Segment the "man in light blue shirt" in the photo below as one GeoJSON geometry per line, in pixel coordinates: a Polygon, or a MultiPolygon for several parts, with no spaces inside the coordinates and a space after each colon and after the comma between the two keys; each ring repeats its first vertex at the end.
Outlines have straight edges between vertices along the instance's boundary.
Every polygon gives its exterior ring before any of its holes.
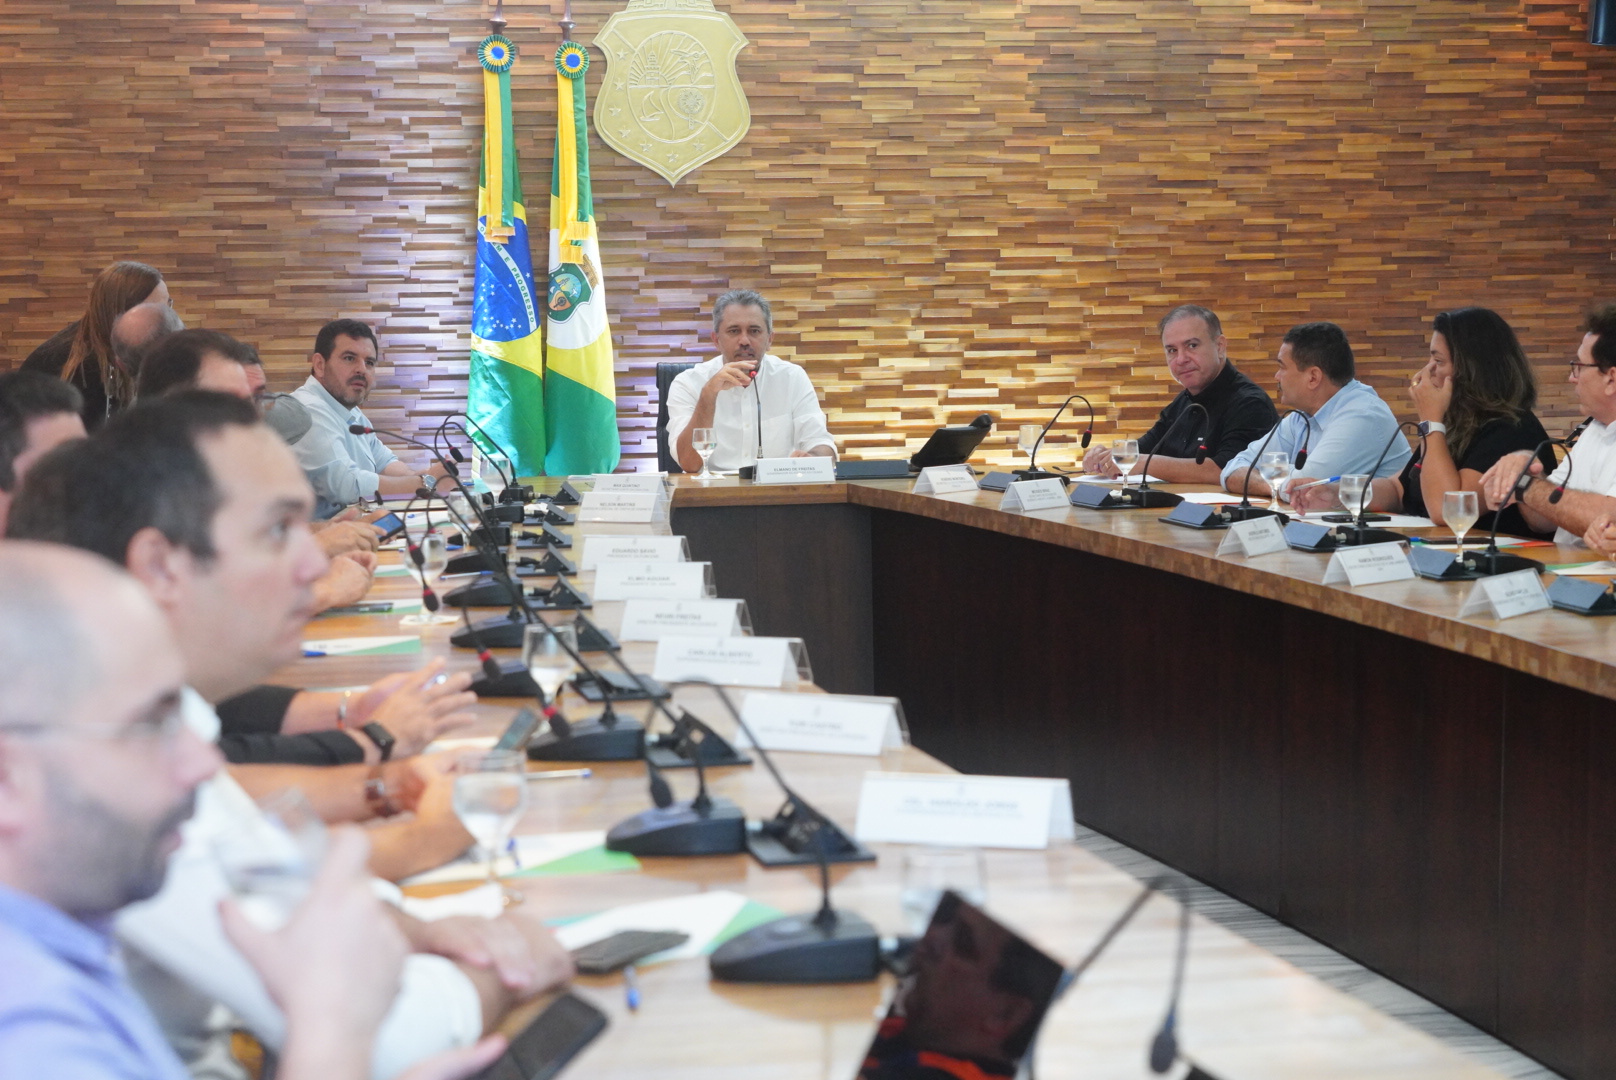
{"type": "Polygon", "coordinates": [[[312,421],[311,429],[292,446],[316,494],[315,518],[324,520],[362,499],[372,501],[383,495],[408,495],[422,487],[433,489],[445,470],[436,461],[423,473],[404,464],[373,434],[353,434],[349,425],[373,426],[360,408],[374,387],[379,350],[373,329],[359,320],[343,319],[326,324],[319,332],[310,358],[311,376],[291,395],[304,405],[312,421]]]}
{"type": "Polygon", "coordinates": [[[1396,436],[1399,426],[1390,408],[1370,386],[1356,380],[1354,356],[1343,330],[1331,322],[1301,324],[1287,331],[1278,354],[1279,405],[1294,410],[1280,421],[1277,431],[1266,432],[1224,465],[1220,482],[1231,493],[1244,494],[1248,488],[1253,497],[1271,495],[1270,486],[1252,466],[1260,450],[1284,452],[1293,465],[1292,477],[1280,483],[1282,499],[1296,482],[1357,474],[1387,477],[1399,475],[1412,455],[1406,440],[1396,436]]]}

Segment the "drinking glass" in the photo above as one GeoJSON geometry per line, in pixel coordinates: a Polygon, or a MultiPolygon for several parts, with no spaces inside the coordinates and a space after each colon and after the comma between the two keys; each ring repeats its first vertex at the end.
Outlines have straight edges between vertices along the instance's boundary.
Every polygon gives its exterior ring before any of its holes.
{"type": "Polygon", "coordinates": [[[1362,474],[1351,474],[1340,477],[1338,489],[1338,497],[1344,509],[1355,518],[1360,517],[1366,509],[1370,487],[1370,477],[1362,474]]]}
{"type": "MultiPolygon", "coordinates": [[[[404,554],[404,564],[406,571],[422,585],[423,592],[434,587],[447,568],[449,557],[445,536],[435,531],[429,531],[420,537],[417,548],[422,560],[418,566],[407,547],[404,554]]],[[[452,614],[435,614],[424,609],[419,613],[404,616],[400,621],[400,626],[423,626],[452,624],[459,620],[452,614]]]]}
{"type": "Polygon", "coordinates": [[[286,924],[306,896],[324,856],[327,840],[325,824],[298,788],[273,793],[259,802],[260,815],[244,816],[212,838],[212,849],[242,912],[259,928],[273,932],[286,924]]]}
{"type": "Polygon", "coordinates": [[[705,483],[717,476],[710,469],[709,461],[718,444],[717,433],[714,427],[695,428],[692,433],[692,445],[702,460],[702,469],[694,479],[705,483]]]}
{"type": "Polygon", "coordinates": [[[522,895],[501,885],[497,871],[498,860],[525,809],[527,800],[526,753],[520,750],[475,752],[462,756],[456,764],[452,798],[455,813],[486,854],[488,882],[499,887],[505,906],[521,903],[522,895]]]}
{"type": "Polygon", "coordinates": [[[1128,482],[1131,472],[1139,457],[1138,441],[1131,439],[1120,439],[1112,441],[1112,459],[1119,469],[1124,485],[1128,482]]]}
{"type": "Polygon", "coordinates": [[[1476,491],[1446,491],[1443,496],[1443,515],[1446,523],[1456,536],[1458,561],[1462,566],[1464,559],[1464,536],[1479,519],[1479,503],[1476,491]]]}
{"type": "Polygon", "coordinates": [[[480,469],[478,475],[492,492],[497,495],[504,490],[506,477],[511,475],[510,459],[501,453],[484,453],[479,460],[480,469]]]}
{"type": "Polygon", "coordinates": [[[555,705],[561,688],[576,671],[575,661],[567,649],[577,650],[576,628],[570,624],[547,625],[540,623],[528,624],[524,629],[523,660],[529,673],[542,692],[547,703],[555,705]]]}
{"type": "Polygon", "coordinates": [[[904,855],[900,904],[909,932],[918,935],[925,932],[937,903],[944,891],[952,890],[979,908],[986,903],[985,871],[981,851],[974,849],[935,847],[921,847],[904,855]]]}
{"type": "Polygon", "coordinates": [[[1265,451],[1258,462],[1258,473],[1270,485],[1271,491],[1270,509],[1278,512],[1280,508],[1279,488],[1283,481],[1290,477],[1292,468],[1288,452],[1282,451],[1265,451]]]}
{"type": "Polygon", "coordinates": [[[1036,424],[1021,425],[1018,429],[1018,448],[1029,456],[1029,467],[1031,467],[1032,460],[1041,440],[1042,425],[1036,424]]]}

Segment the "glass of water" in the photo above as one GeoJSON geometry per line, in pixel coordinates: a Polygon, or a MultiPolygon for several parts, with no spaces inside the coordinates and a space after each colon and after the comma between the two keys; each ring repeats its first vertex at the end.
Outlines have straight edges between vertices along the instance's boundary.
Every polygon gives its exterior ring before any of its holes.
{"type": "Polygon", "coordinates": [[[705,483],[717,476],[710,469],[709,462],[718,445],[716,429],[711,427],[695,428],[692,433],[692,446],[701,458],[702,468],[694,479],[705,483]]]}
{"type": "Polygon", "coordinates": [[[904,855],[900,903],[909,932],[916,935],[924,933],[938,901],[946,890],[953,890],[979,908],[986,903],[985,870],[981,851],[974,849],[935,847],[920,847],[904,855]]]}
{"type": "Polygon", "coordinates": [[[1042,426],[1037,424],[1028,424],[1018,427],[1018,448],[1029,456],[1029,468],[1041,440],[1042,426]]]}
{"type": "Polygon", "coordinates": [[[1338,497],[1344,509],[1355,518],[1361,517],[1367,507],[1368,495],[1370,491],[1370,476],[1361,474],[1341,475],[1338,488],[1338,497]]]}
{"type": "Polygon", "coordinates": [[[1292,468],[1288,453],[1283,451],[1265,451],[1258,462],[1258,474],[1270,485],[1271,491],[1270,509],[1276,512],[1280,511],[1280,499],[1279,492],[1282,482],[1290,477],[1292,468]]]}
{"type": "Polygon", "coordinates": [[[453,804],[456,814],[486,854],[488,882],[499,887],[506,907],[522,902],[522,896],[500,884],[497,862],[527,807],[526,753],[518,750],[467,753],[457,762],[453,790],[453,804]]]}
{"type": "MultiPolygon", "coordinates": [[[[420,557],[419,565],[415,560],[415,555],[406,546],[404,564],[406,571],[422,585],[423,592],[433,588],[447,568],[449,558],[446,538],[435,531],[428,531],[419,540],[416,550],[420,557]]],[[[451,613],[435,614],[423,609],[420,613],[405,616],[399,621],[402,626],[424,626],[455,623],[457,619],[451,613]]]]}
{"type": "Polygon", "coordinates": [[[1129,439],[1121,439],[1112,441],[1112,459],[1120,471],[1124,485],[1129,481],[1131,472],[1139,457],[1139,452],[1137,440],[1129,439]]]}
{"type": "Polygon", "coordinates": [[[1456,536],[1459,562],[1463,566],[1464,558],[1464,539],[1466,534],[1474,525],[1479,517],[1479,503],[1476,491],[1446,491],[1443,496],[1443,516],[1446,523],[1456,536]]]}
{"type": "Polygon", "coordinates": [[[576,671],[576,663],[567,648],[577,651],[576,628],[570,624],[547,625],[533,622],[524,628],[523,659],[528,672],[542,692],[547,704],[556,704],[560,690],[576,671]]]}
{"type": "Polygon", "coordinates": [[[300,790],[294,788],[271,794],[259,802],[260,815],[240,818],[232,827],[214,836],[211,847],[243,914],[258,927],[271,932],[285,925],[305,898],[324,856],[327,842],[326,827],[300,790]]]}

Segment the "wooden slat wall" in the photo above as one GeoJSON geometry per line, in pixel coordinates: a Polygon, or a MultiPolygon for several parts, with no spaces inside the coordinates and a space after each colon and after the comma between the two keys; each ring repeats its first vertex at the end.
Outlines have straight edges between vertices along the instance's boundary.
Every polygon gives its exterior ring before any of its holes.
{"type": "MultiPolygon", "coordinates": [[[[1428,317],[1445,307],[1484,302],[1507,314],[1541,367],[1551,431],[1573,410],[1561,373],[1587,304],[1616,296],[1612,258],[1616,52],[1586,45],[1583,0],[729,0],[726,7],[752,43],[739,60],[754,119],[748,139],[674,188],[590,140],[615,332],[626,468],[653,456],[653,363],[704,356],[705,302],[727,285],[758,286],[776,301],[777,351],[806,364],[823,393],[835,432],[854,455],[884,454],[984,409],[1002,418],[989,457],[1008,461],[1015,423],[1040,417],[1075,387],[1104,411],[1101,431],[1142,429],[1171,393],[1152,325],[1170,304],[1211,301],[1224,316],[1235,358],[1266,381],[1279,335],[1294,322],[1329,317],[1349,328],[1364,374],[1407,413],[1401,382],[1423,356],[1428,317]]],[[[0,364],[11,364],[79,311],[90,273],[116,258],[139,257],[165,270],[183,317],[256,342],[282,388],[300,382],[313,329],[338,313],[377,320],[391,366],[371,410],[377,422],[423,424],[464,398],[469,315],[471,224],[482,92],[472,50],[486,31],[486,7],[464,3],[6,1],[0,12],[0,364]]],[[[508,3],[509,33],[525,51],[514,86],[522,166],[534,195],[548,179],[554,105],[548,66],[560,3],[508,3]]],[[[624,0],[576,0],[577,37],[587,42],[624,0]]],[[[588,77],[591,102],[606,68],[599,53],[588,77]]]]}

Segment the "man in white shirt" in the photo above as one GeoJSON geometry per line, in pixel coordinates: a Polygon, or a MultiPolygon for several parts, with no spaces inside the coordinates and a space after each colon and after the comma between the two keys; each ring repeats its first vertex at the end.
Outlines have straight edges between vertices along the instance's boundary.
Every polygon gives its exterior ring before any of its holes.
{"type": "Polygon", "coordinates": [[[315,519],[325,520],[363,499],[373,501],[384,495],[407,495],[423,487],[432,490],[445,471],[436,461],[423,473],[401,462],[374,434],[353,434],[349,425],[373,426],[360,408],[374,388],[379,348],[373,329],[359,320],[339,319],[322,326],[310,355],[311,375],[292,395],[306,407],[313,426],[293,447],[316,496],[315,519]]]}
{"type": "Polygon", "coordinates": [[[1545,479],[1542,465],[1526,450],[1502,456],[1482,478],[1482,486],[1489,508],[1497,510],[1516,500],[1528,525],[1541,532],[1556,526],[1555,542],[1578,546],[1598,522],[1616,512],[1616,304],[1607,304],[1591,313],[1584,324],[1584,335],[1568,374],[1582,411],[1592,419],[1571,451],[1555,471],[1545,479]]]}
{"type": "Polygon", "coordinates": [[[712,341],[721,354],[680,374],[669,387],[667,435],[679,464],[687,473],[701,470],[702,461],[693,444],[694,431],[712,427],[718,442],[710,457],[711,468],[731,470],[756,463],[757,459],[818,455],[836,457],[836,448],[813,386],[803,368],[767,353],[772,340],[772,316],[768,301],[753,290],[730,290],[715,300],[712,341]]]}
{"type": "MultiPolygon", "coordinates": [[[[307,524],[313,498],[287,446],[263,424],[249,402],[214,394],[192,394],[143,403],[119,414],[91,439],[50,457],[31,473],[14,507],[11,534],[79,546],[123,563],[146,588],[169,621],[185,663],[184,720],[195,734],[212,741],[219,722],[210,703],[240,692],[297,656],[312,602],[312,584],[327,563],[307,524]],[[161,462],[162,469],[129,472],[126,462],[161,462]],[[82,493],[72,499],[50,497],[63,486],[82,493]]],[[[260,1039],[275,1047],[284,1033],[281,1013],[220,927],[217,902],[230,893],[213,840],[224,832],[245,833],[260,814],[250,794],[225,770],[198,787],[197,813],[186,825],[161,892],[119,915],[117,933],[138,955],[131,968],[139,988],[177,1046],[205,1039],[212,1002],[220,1002],[260,1039]]],[[[518,908],[497,920],[467,919],[428,923],[396,917],[415,951],[404,968],[402,989],[376,1044],[375,1074],[388,1077],[428,1055],[474,1041],[519,1002],[569,977],[570,962],[534,912],[518,908]]],[[[447,783],[427,783],[411,823],[375,827],[376,855],[386,851],[389,830],[401,851],[439,850],[415,868],[441,864],[470,842],[453,815],[447,783]]],[[[256,770],[282,770],[282,787],[299,786],[320,771],[257,765],[256,770]]],[[[351,800],[362,804],[374,796],[369,785],[351,784],[351,800]]],[[[398,796],[384,785],[374,797],[386,803],[398,796]]]]}

